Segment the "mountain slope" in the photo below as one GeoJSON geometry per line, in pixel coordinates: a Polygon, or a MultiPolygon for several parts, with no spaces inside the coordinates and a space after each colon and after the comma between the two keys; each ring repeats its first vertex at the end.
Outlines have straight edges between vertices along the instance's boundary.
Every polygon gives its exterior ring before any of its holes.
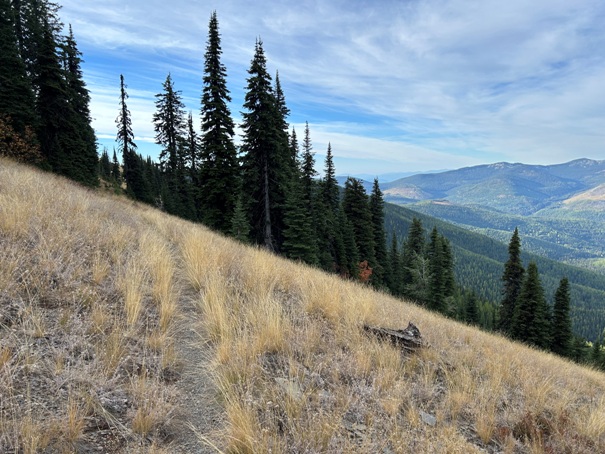
{"type": "MultiPolygon", "coordinates": [[[[452,242],[455,258],[455,271],[458,282],[462,285],[473,289],[481,296],[497,303],[500,299],[501,279],[504,264],[508,257],[507,245],[515,225],[510,224],[511,230],[507,233],[501,230],[502,242],[481,234],[464,229],[438,219],[407,208],[387,203],[385,211],[385,223],[389,232],[395,231],[401,238],[406,235],[413,217],[421,219],[426,230],[430,231],[434,225],[452,242]]],[[[571,284],[572,306],[572,318],[576,332],[590,339],[596,338],[602,331],[605,326],[605,276],[581,268],[568,265],[528,252],[525,248],[525,239],[521,228],[523,253],[522,258],[526,266],[531,259],[537,262],[547,298],[552,297],[562,277],[568,277],[571,284]]]]}
{"type": "Polygon", "coordinates": [[[472,167],[436,174],[414,176],[383,185],[386,201],[408,205],[415,210],[487,235],[503,242],[508,233],[518,226],[525,240],[525,246],[528,251],[560,261],[605,273],[605,209],[604,191],[605,173],[605,161],[580,159],[569,163],[547,166],[536,166],[502,163],[472,167]]]}
{"type": "Polygon", "coordinates": [[[124,199],[98,195],[59,178],[0,160],[0,249],[3,253],[0,274],[2,321],[0,327],[0,450],[4,452],[215,452],[410,452],[602,452],[605,448],[605,382],[603,374],[452,321],[364,287],[282,259],[257,248],[246,247],[194,225],[124,199]],[[198,348],[205,349],[204,373],[214,382],[223,414],[216,416],[218,427],[205,427],[186,409],[187,401],[201,407],[217,405],[183,384],[182,370],[196,371],[180,344],[199,335],[198,348]],[[406,353],[365,333],[363,323],[398,328],[413,320],[426,340],[426,348],[406,353]]]}
{"type": "Polygon", "coordinates": [[[422,174],[405,178],[383,185],[386,200],[399,203],[412,201],[412,198],[400,197],[402,192],[416,192],[422,195],[423,199],[446,199],[459,205],[478,205],[512,214],[529,215],[605,182],[605,161],[597,161],[581,159],[569,163],[547,166],[501,163],[471,167],[435,174],[422,174]]]}

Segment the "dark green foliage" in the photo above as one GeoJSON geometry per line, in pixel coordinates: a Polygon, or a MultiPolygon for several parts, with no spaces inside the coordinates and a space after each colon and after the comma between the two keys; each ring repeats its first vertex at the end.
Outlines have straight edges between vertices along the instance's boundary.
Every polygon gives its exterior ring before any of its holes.
{"type": "MultiPolygon", "coordinates": [[[[385,224],[389,235],[394,231],[400,234],[409,230],[414,217],[421,219],[423,224],[430,226],[437,225],[440,232],[446,236],[451,243],[452,251],[456,258],[454,267],[456,280],[460,286],[474,290],[481,301],[500,302],[501,298],[503,266],[508,259],[508,245],[510,234],[505,245],[488,237],[430,217],[406,208],[386,203],[385,208],[386,219],[385,224]]],[[[569,277],[571,302],[570,315],[574,332],[583,337],[593,339],[605,325],[605,312],[602,308],[605,300],[605,276],[580,268],[571,266],[522,251],[521,256],[524,263],[534,260],[538,265],[542,282],[546,295],[554,295],[562,276],[569,277]]]]}
{"type": "Polygon", "coordinates": [[[222,48],[216,12],[212,13],[209,24],[208,42],[206,46],[202,96],[201,101],[201,122],[202,134],[200,150],[201,154],[199,176],[197,180],[198,186],[197,204],[200,218],[209,226],[225,233],[231,230],[231,217],[234,212],[239,186],[239,169],[236,149],[233,141],[234,131],[234,124],[227,104],[231,99],[226,83],[226,68],[221,62],[222,48]]]}
{"type": "Polygon", "coordinates": [[[360,261],[368,261],[370,267],[374,268],[376,264],[375,251],[374,233],[372,221],[372,214],[370,210],[369,199],[360,180],[350,177],[346,180],[342,205],[346,217],[353,227],[354,236],[358,251],[360,261]]]}
{"type": "Polygon", "coordinates": [[[236,201],[233,215],[231,220],[232,224],[230,233],[232,237],[241,242],[246,243],[249,241],[248,238],[250,228],[242,201],[240,196],[236,201]]]}
{"type": "MultiPolygon", "coordinates": [[[[283,233],[284,239],[282,247],[282,251],[287,257],[314,265],[318,264],[317,241],[315,223],[316,219],[314,205],[314,185],[313,176],[315,172],[313,167],[314,161],[311,148],[308,126],[305,131],[304,150],[299,170],[289,184],[285,208],[285,228],[283,233]]],[[[290,156],[298,156],[298,146],[294,130],[290,142],[290,156]]]]}
{"type": "Polygon", "coordinates": [[[17,37],[15,31],[15,18],[9,0],[0,0],[0,116],[10,116],[10,123],[18,135],[24,135],[26,126],[35,126],[36,121],[34,105],[34,97],[30,81],[27,76],[24,63],[20,57],[17,37]]]}
{"type": "Polygon", "coordinates": [[[119,145],[123,161],[123,177],[126,184],[126,191],[128,195],[140,201],[147,203],[153,203],[153,198],[150,190],[149,183],[145,178],[144,160],[136,151],[137,147],[134,141],[134,136],[130,114],[126,101],[128,97],[123,75],[120,75],[120,94],[119,113],[116,119],[116,124],[118,129],[116,140],[119,145]]]}
{"type": "Polygon", "coordinates": [[[413,285],[414,276],[425,275],[422,273],[418,274],[413,272],[414,266],[419,263],[417,259],[418,257],[423,255],[425,246],[424,229],[419,218],[414,217],[409,227],[407,238],[404,244],[402,258],[401,256],[402,272],[402,278],[401,287],[404,295],[411,296],[408,292],[408,288],[413,285]]]}
{"type": "Polygon", "coordinates": [[[388,261],[389,265],[385,276],[387,288],[389,289],[394,296],[401,296],[403,293],[402,285],[403,281],[403,271],[397,237],[394,231],[392,234],[391,243],[388,255],[388,261]]]}
{"type": "Polygon", "coordinates": [[[100,177],[106,181],[110,181],[112,176],[111,173],[112,168],[108,153],[107,148],[104,148],[101,157],[99,161],[99,173],[100,177]]]}
{"type": "Polygon", "coordinates": [[[163,92],[156,95],[156,111],[153,116],[154,129],[156,133],[155,139],[157,144],[162,146],[159,158],[160,168],[175,179],[178,165],[178,156],[179,148],[185,135],[184,104],[181,99],[180,91],[176,91],[170,74],[168,74],[164,83],[162,84],[163,92]]]}
{"type": "Polygon", "coordinates": [[[306,202],[306,195],[303,188],[302,182],[295,178],[290,185],[286,202],[284,238],[282,248],[282,252],[288,257],[295,260],[299,260],[312,265],[318,264],[317,249],[317,244],[313,216],[309,216],[309,213],[306,202]]]}
{"type": "Polygon", "coordinates": [[[373,187],[369,202],[372,221],[372,225],[375,253],[375,263],[371,280],[372,284],[378,288],[386,286],[386,274],[388,273],[389,265],[387,256],[386,241],[386,237],[384,225],[384,204],[383,195],[380,189],[377,177],[373,183],[373,187]]]}
{"type": "Polygon", "coordinates": [[[524,273],[525,271],[521,261],[521,253],[519,233],[516,227],[511,238],[508,249],[509,257],[504,267],[504,271],[502,276],[503,286],[503,298],[501,302],[499,318],[499,329],[506,334],[511,335],[513,331],[512,324],[513,317],[515,313],[515,308],[522,286],[524,273]]]}
{"type": "Polygon", "coordinates": [[[571,320],[569,315],[570,307],[570,303],[569,282],[567,278],[562,278],[555,294],[554,300],[552,326],[551,350],[559,355],[568,357],[571,353],[573,332],[572,331],[571,320]]]}
{"type": "Polygon", "coordinates": [[[550,334],[551,330],[550,315],[550,310],[545,298],[536,263],[532,261],[529,265],[527,271],[527,275],[524,281],[516,304],[512,322],[512,336],[516,339],[541,348],[548,348],[550,344],[550,334]]]}
{"type": "Polygon", "coordinates": [[[339,208],[340,200],[339,190],[335,174],[335,170],[332,153],[331,145],[329,142],[325,162],[324,178],[321,185],[321,192],[324,203],[333,213],[337,213],[339,208]]]}
{"type": "Polygon", "coordinates": [[[452,295],[454,290],[453,263],[451,251],[448,240],[440,234],[435,226],[430,234],[430,241],[427,248],[427,258],[429,262],[429,270],[430,278],[428,301],[428,307],[434,310],[444,313],[448,312],[448,298],[452,295]]]}
{"type": "Polygon", "coordinates": [[[599,369],[605,370],[605,362],[603,350],[602,338],[600,337],[593,342],[593,345],[590,351],[589,359],[591,364],[595,367],[599,369]]]}
{"type": "Polygon", "coordinates": [[[114,148],[113,152],[113,156],[111,168],[111,176],[114,181],[119,185],[117,186],[121,185],[122,179],[122,178],[119,161],[118,160],[115,148],[114,148]]]}
{"type": "Polygon", "coordinates": [[[466,297],[465,314],[464,320],[468,323],[474,325],[478,325],[480,322],[480,314],[478,305],[479,303],[478,299],[475,293],[471,291],[466,297]]]}
{"type": "Polygon", "coordinates": [[[70,107],[69,130],[64,132],[71,135],[71,148],[66,151],[71,163],[71,169],[66,175],[77,181],[93,186],[98,185],[98,162],[96,136],[91,125],[90,100],[90,95],[83,78],[81,67],[82,59],[76,43],[71,25],[69,25],[69,33],[62,47],[64,52],[62,56],[66,83],[68,102],[70,107]]]}
{"type": "Polygon", "coordinates": [[[251,226],[251,235],[254,241],[273,251],[279,251],[283,237],[286,193],[292,173],[289,145],[287,139],[287,133],[284,129],[283,107],[279,106],[271,84],[271,78],[266,69],[266,61],[261,40],[256,42],[254,57],[251,64],[245,98],[242,127],[244,134],[242,147],[243,155],[243,186],[246,190],[248,213],[251,226]]]}
{"type": "Polygon", "coordinates": [[[344,277],[349,277],[355,279],[358,277],[358,265],[361,259],[356,239],[355,227],[346,214],[343,205],[338,213],[337,224],[340,230],[337,234],[336,241],[336,251],[337,269],[340,275],[344,277]]]}

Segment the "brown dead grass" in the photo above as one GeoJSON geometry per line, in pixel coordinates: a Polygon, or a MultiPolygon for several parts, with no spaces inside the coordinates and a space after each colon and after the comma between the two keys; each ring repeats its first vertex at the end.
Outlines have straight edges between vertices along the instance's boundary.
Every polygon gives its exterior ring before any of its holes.
{"type": "Polygon", "coordinates": [[[27,452],[88,450],[100,446],[104,452],[169,452],[175,386],[165,378],[177,367],[173,335],[179,324],[179,300],[182,293],[195,294],[204,340],[213,349],[213,372],[228,425],[220,432],[199,433],[205,444],[227,452],[417,452],[421,453],[526,452],[563,452],[588,453],[605,452],[605,382],[603,374],[449,320],[367,288],[282,259],[257,248],[243,246],[196,226],[121,199],[99,196],[60,179],[0,159],[0,249],[4,253],[0,275],[0,395],[0,450],[27,452]],[[363,333],[363,323],[399,328],[411,321],[419,327],[429,347],[407,355],[363,333]]]}

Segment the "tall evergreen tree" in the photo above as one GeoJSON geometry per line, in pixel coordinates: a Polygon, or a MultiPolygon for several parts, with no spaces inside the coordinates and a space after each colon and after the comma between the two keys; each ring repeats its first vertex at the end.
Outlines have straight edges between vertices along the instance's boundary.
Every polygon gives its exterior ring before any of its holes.
{"type": "MultiPolygon", "coordinates": [[[[414,276],[426,276],[425,272],[415,272],[414,269],[418,264],[425,264],[417,259],[424,256],[425,243],[423,223],[418,218],[414,217],[410,226],[406,240],[403,247],[403,251],[401,259],[402,273],[402,280],[401,285],[404,296],[410,296],[407,291],[413,284],[414,276]]],[[[416,284],[414,287],[418,287],[416,284]]]]}
{"type": "Polygon", "coordinates": [[[152,203],[153,201],[150,191],[149,184],[146,180],[144,175],[143,160],[136,152],[137,147],[134,141],[134,134],[132,130],[132,123],[130,113],[127,104],[128,95],[126,91],[126,86],[122,73],[120,76],[120,92],[119,113],[116,119],[117,131],[116,141],[118,142],[123,161],[123,177],[126,183],[126,189],[128,194],[135,199],[148,203],[152,203]]]}
{"type": "Polygon", "coordinates": [[[350,177],[346,180],[343,201],[343,208],[347,218],[353,227],[355,236],[355,240],[359,253],[360,261],[367,261],[372,269],[376,266],[374,232],[372,221],[372,214],[370,210],[369,199],[360,180],[350,177]]]}
{"type": "Polygon", "coordinates": [[[107,148],[104,148],[101,157],[99,161],[99,173],[100,177],[107,181],[111,180],[111,163],[109,157],[107,148]]]}
{"type": "Polygon", "coordinates": [[[474,325],[478,325],[480,323],[479,302],[477,297],[473,290],[465,293],[465,321],[470,324],[474,325]]]}
{"type": "Polygon", "coordinates": [[[201,151],[198,202],[199,215],[206,224],[228,234],[231,229],[231,221],[239,191],[239,168],[236,148],[233,141],[234,131],[234,124],[227,104],[231,99],[226,82],[226,69],[221,60],[222,50],[217,15],[213,12],[210,19],[207,45],[206,46],[202,96],[201,101],[201,151]]]}
{"type": "Polygon", "coordinates": [[[516,227],[508,247],[508,252],[509,258],[505,265],[502,278],[503,284],[503,298],[500,305],[498,328],[504,333],[510,335],[512,334],[512,324],[516,303],[521,291],[525,271],[521,261],[521,251],[519,233],[516,227]]]}
{"type": "Polygon", "coordinates": [[[527,271],[527,275],[522,285],[520,294],[516,303],[512,324],[512,335],[516,339],[541,348],[548,348],[550,344],[550,319],[549,308],[546,302],[542,285],[540,280],[537,266],[535,262],[530,262],[527,271]]]}
{"type": "Polygon", "coordinates": [[[569,282],[567,278],[562,278],[556,291],[554,299],[552,327],[552,335],[550,348],[553,352],[565,357],[569,357],[571,353],[573,335],[571,321],[569,314],[570,308],[570,301],[569,282]]]}
{"type": "Polygon", "coordinates": [[[444,279],[445,265],[444,249],[442,245],[442,239],[435,226],[431,232],[429,244],[427,250],[427,257],[429,261],[430,279],[430,292],[428,304],[431,309],[441,312],[445,312],[445,296],[446,292],[444,279]]]}
{"type": "Polygon", "coordinates": [[[402,296],[402,282],[403,278],[400,252],[396,233],[393,230],[392,234],[391,243],[388,256],[389,266],[385,277],[387,286],[393,295],[398,296],[402,296]]]}
{"type": "Polygon", "coordinates": [[[90,94],[84,81],[81,67],[82,59],[76,43],[71,25],[63,46],[63,63],[67,89],[68,102],[71,108],[72,115],[69,122],[72,138],[72,149],[68,153],[72,168],[70,176],[74,179],[91,186],[98,185],[98,161],[96,137],[91,124],[92,120],[90,110],[90,94]]]}
{"type": "Polygon", "coordinates": [[[162,85],[163,89],[161,93],[154,95],[157,99],[155,103],[156,107],[156,111],[153,116],[154,129],[156,133],[155,139],[157,144],[163,146],[159,155],[160,167],[169,175],[175,177],[178,164],[178,159],[179,147],[185,135],[185,106],[181,98],[180,91],[175,90],[173,81],[170,74],[168,74],[165,81],[162,85]]]}
{"type": "Polygon", "coordinates": [[[370,208],[372,220],[372,226],[374,239],[376,263],[372,275],[372,284],[377,287],[381,287],[385,285],[385,276],[388,272],[389,266],[387,257],[386,240],[386,235],[384,225],[384,201],[382,192],[380,189],[378,179],[374,178],[373,187],[370,197],[370,208]]]}
{"type": "Polygon", "coordinates": [[[19,54],[19,47],[15,31],[16,21],[11,7],[10,0],[0,0],[0,116],[10,117],[10,124],[17,134],[23,136],[27,127],[35,127],[36,121],[34,103],[34,96],[31,86],[31,82],[27,76],[24,64],[19,54]]]}
{"type": "Polygon", "coordinates": [[[310,133],[308,122],[306,122],[305,127],[304,139],[302,147],[301,166],[302,188],[304,200],[307,205],[308,214],[313,214],[313,202],[315,197],[314,193],[315,183],[314,177],[318,175],[315,169],[315,162],[312,144],[311,142],[310,133]]]}
{"type": "Polygon", "coordinates": [[[289,177],[291,177],[289,166],[290,151],[287,142],[284,144],[283,118],[275,97],[271,83],[271,78],[266,69],[266,60],[261,40],[256,41],[255,52],[249,71],[249,75],[245,98],[242,127],[244,134],[242,146],[243,156],[243,184],[247,191],[249,215],[252,239],[273,251],[279,251],[283,235],[284,210],[289,177]]]}
{"type": "MultiPolygon", "coordinates": [[[[314,161],[311,151],[310,141],[307,124],[304,144],[305,150],[301,158],[300,168],[294,167],[296,172],[289,185],[285,209],[285,221],[284,238],[282,250],[289,258],[302,261],[314,265],[318,263],[317,239],[315,224],[316,215],[313,200],[313,178],[314,170],[313,165],[314,161]]],[[[294,129],[290,139],[290,157],[298,157],[298,145],[294,129]]],[[[299,160],[294,159],[294,164],[299,160]]]]}
{"type": "Polygon", "coordinates": [[[328,144],[327,152],[325,160],[324,176],[322,184],[322,196],[325,203],[334,213],[338,212],[340,201],[339,189],[335,174],[335,168],[333,160],[331,145],[329,142],[328,144]]]}
{"type": "Polygon", "coordinates": [[[191,219],[191,214],[186,208],[191,194],[189,178],[185,178],[184,159],[182,155],[185,151],[185,106],[181,98],[180,91],[175,90],[173,81],[169,73],[162,85],[163,91],[156,95],[156,111],[153,116],[154,127],[156,134],[155,139],[157,144],[162,146],[159,158],[161,170],[164,174],[165,186],[163,205],[166,212],[191,219]]]}

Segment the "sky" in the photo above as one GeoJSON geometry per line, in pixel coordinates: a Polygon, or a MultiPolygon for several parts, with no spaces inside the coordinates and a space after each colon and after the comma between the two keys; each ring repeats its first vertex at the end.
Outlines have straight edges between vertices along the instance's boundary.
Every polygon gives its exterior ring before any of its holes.
{"type": "Polygon", "coordinates": [[[59,0],[63,7],[59,15],[65,24],[71,23],[84,63],[84,78],[91,93],[92,122],[101,145],[113,152],[119,99],[119,74],[125,75],[135,141],[143,155],[158,156],[152,120],[156,98],[169,72],[199,128],[204,56],[211,13],[217,11],[227,82],[233,100],[229,106],[236,123],[240,122],[246,82],[256,39],[262,39],[270,74],[278,73],[291,114],[288,120],[300,138],[308,121],[318,170],[322,171],[327,145],[331,143],[337,174],[378,174],[449,169],[505,161],[532,164],[556,164],[579,158],[605,159],[605,2],[601,0],[328,0],[199,0],[103,0],[59,0]]]}

